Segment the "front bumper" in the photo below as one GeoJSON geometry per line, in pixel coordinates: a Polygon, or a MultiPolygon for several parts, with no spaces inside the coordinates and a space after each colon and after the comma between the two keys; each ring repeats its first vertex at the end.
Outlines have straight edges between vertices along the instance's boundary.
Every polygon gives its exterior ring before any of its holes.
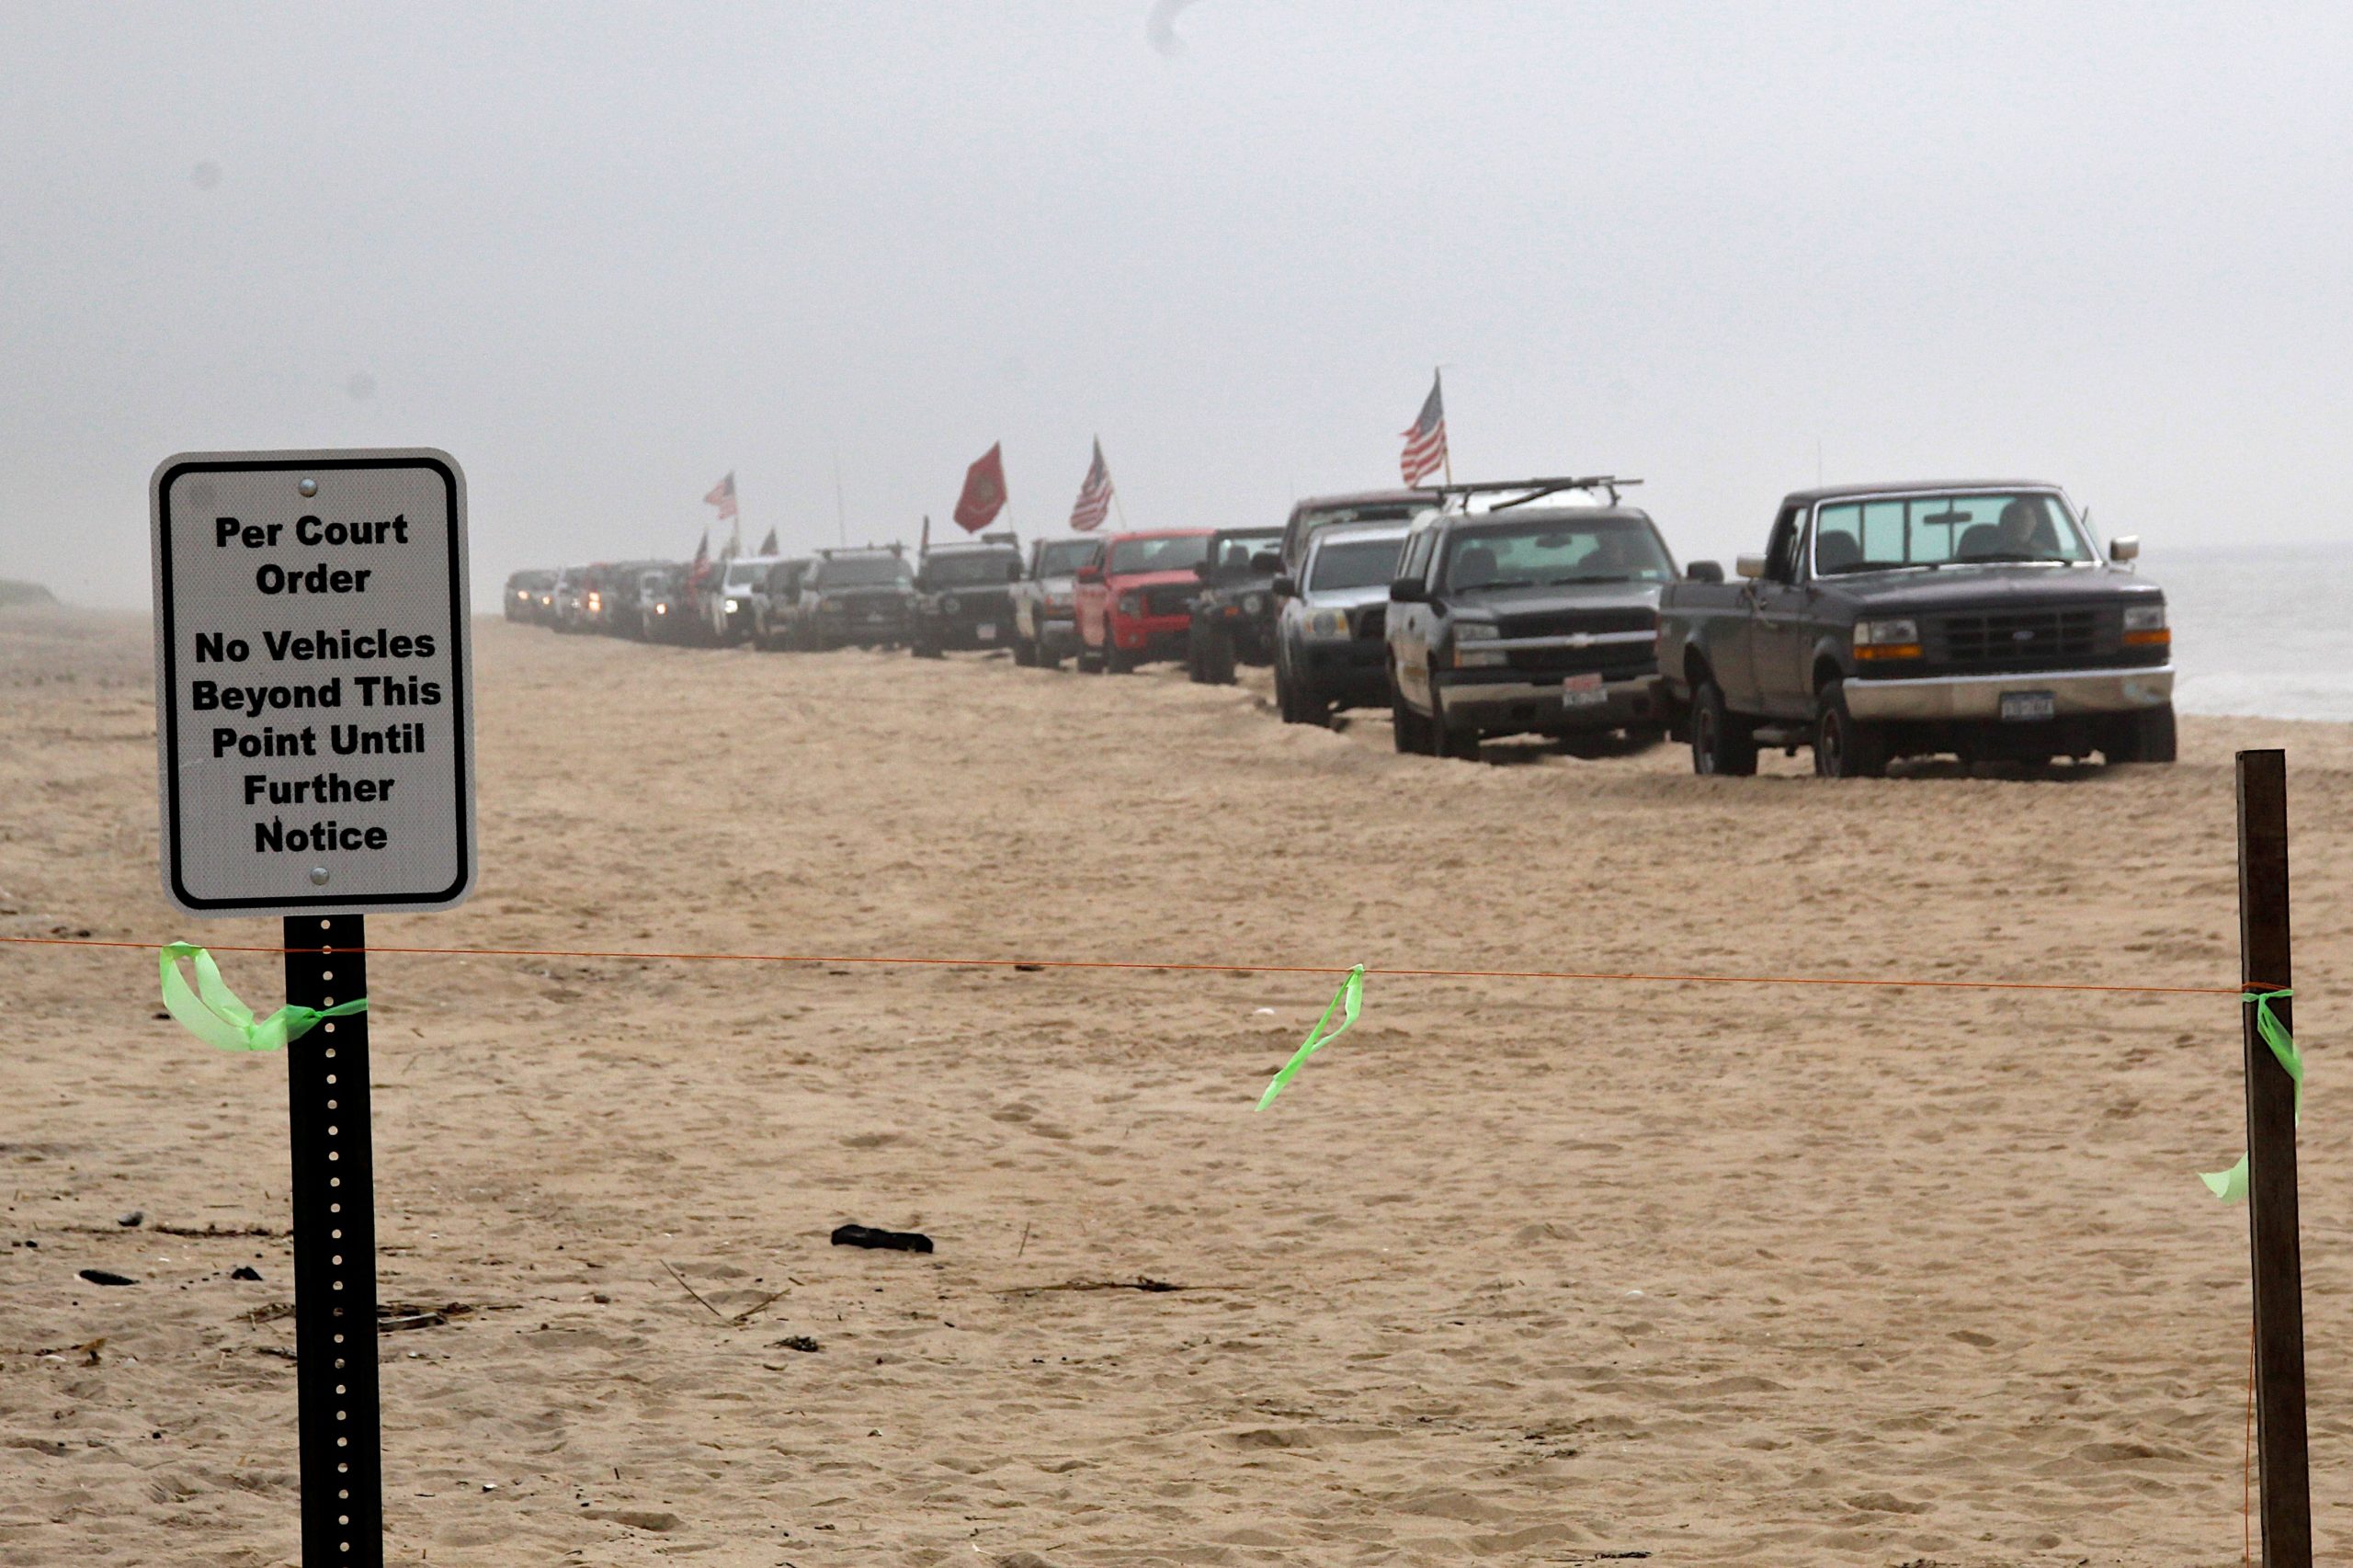
{"type": "Polygon", "coordinates": [[[1603,682],[1603,700],[1570,708],[1563,701],[1563,676],[1530,680],[1514,672],[1501,672],[1506,679],[1480,678],[1483,671],[1440,672],[1435,678],[1449,724],[1491,733],[1564,733],[1665,723],[1668,715],[1664,685],[1654,673],[1603,682]]]}
{"type": "Polygon", "coordinates": [[[2132,712],[2165,705],[2171,699],[2176,671],[2169,665],[2093,671],[2020,673],[1878,679],[1847,678],[1843,687],[1848,711],[1857,720],[1873,722],[2001,722],[2002,697],[2012,694],[2048,693],[2053,698],[2054,717],[2132,712]]]}
{"type": "Polygon", "coordinates": [[[1036,632],[1034,640],[1040,647],[1060,653],[1074,653],[1079,648],[1081,642],[1075,620],[1068,616],[1047,616],[1035,620],[1036,632]]]}
{"type": "Polygon", "coordinates": [[[1140,652],[1152,658],[1176,657],[1182,652],[1189,635],[1190,619],[1187,613],[1169,616],[1132,617],[1112,616],[1108,628],[1108,636],[1122,652],[1140,652]]]}

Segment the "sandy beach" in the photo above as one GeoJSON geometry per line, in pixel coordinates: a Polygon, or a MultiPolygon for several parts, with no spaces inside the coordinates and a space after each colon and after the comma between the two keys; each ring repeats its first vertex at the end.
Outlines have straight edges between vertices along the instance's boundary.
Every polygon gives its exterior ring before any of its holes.
{"type": "MultiPolygon", "coordinates": [[[[1489,1563],[2223,1564],[2239,1561],[2248,1301],[2245,1219],[2198,1184],[2243,1146],[2237,1009],[2228,997],[1389,978],[1367,985],[1364,1017],[1262,1115],[1253,1101],[1332,994],[1319,976],[384,955],[370,960],[381,1294],[416,1324],[380,1336],[392,1560],[438,1564],[1386,1564],[1489,1563]],[[928,1257],[829,1246],[846,1221],[927,1233],[928,1257]]],[[[480,623],[481,885],[459,913],[370,920],[381,945],[1993,979],[2229,987],[2237,982],[2232,750],[2290,748],[2302,1042],[2313,1063],[2301,1154],[2318,1555],[2351,1551],[2353,1124],[2331,1038],[2353,961],[2353,726],[2185,718],[2177,767],[1825,783],[1777,756],[1756,780],[1694,778],[1679,746],[1595,762],[1495,746],[1516,767],[1395,756],[1381,714],[1336,733],[1279,724],[1258,671],[1233,688],[1016,669],[1003,658],[761,654],[648,646],[480,623]]],[[[159,1016],[152,953],[0,945],[0,1564],[290,1564],[297,1551],[284,1062],[214,1052],[159,1016]]],[[[153,676],[144,619],[0,611],[0,935],[275,944],[277,923],[178,918],[156,891],[153,676]]],[[[226,954],[229,982],[259,1006],[281,998],[275,958],[226,954]]]]}

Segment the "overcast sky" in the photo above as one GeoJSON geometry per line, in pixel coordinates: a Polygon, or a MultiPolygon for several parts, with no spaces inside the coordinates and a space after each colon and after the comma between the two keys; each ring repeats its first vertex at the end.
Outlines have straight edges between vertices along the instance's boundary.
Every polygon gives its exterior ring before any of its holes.
{"type": "Polygon", "coordinates": [[[0,570],[93,605],[146,602],[146,478],[162,456],[185,449],[435,445],[468,471],[477,602],[516,566],[693,551],[713,481],[738,473],[748,540],[834,541],[836,462],[852,539],[904,537],[951,509],[966,462],[1002,439],[1017,528],[1058,531],[1098,432],[1132,526],[1279,522],[1294,494],[1393,483],[1400,433],[1442,361],[1458,478],[1603,469],[1646,478],[1639,495],[1685,557],[1755,549],[1783,490],[1829,480],[2022,472],[2065,483],[2105,528],[2175,544],[2347,539],[2352,335],[2353,7],[2057,4],[1688,6],[1227,0],[981,4],[426,6],[0,6],[0,570]]]}

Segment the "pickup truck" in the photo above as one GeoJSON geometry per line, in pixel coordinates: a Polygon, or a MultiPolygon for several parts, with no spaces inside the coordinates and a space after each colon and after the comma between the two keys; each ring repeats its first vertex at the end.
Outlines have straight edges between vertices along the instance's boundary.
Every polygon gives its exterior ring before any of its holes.
{"type": "Polygon", "coordinates": [[[1097,559],[1102,547],[1099,540],[1083,535],[1034,541],[1027,573],[1011,587],[1014,658],[1017,665],[1054,669],[1079,647],[1074,618],[1075,572],[1097,559]]]}
{"type": "Polygon", "coordinates": [[[1214,530],[1201,528],[1126,532],[1108,537],[1099,563],[1090,563],[1075,572],[1075,618],[1080,642],[1079,665],[1093,673],[1126,674],[1145,661],[1180,657],[1188,640],[1190,606],[1201,584],[1195,568],[1206,561],[1214,530]]]}
{"type": "Polygon", "coordinates": [[[1271,588],[1280,600],[1276,631],[1274,682],[1278,710],[1284,722],[1329,725],[1336,709],[1384,706],[1388,701],[1385,627],[1388,597],[1407,528],[1402,523],[1341,524],[1318,529],[1309,540],[1299,576],[1277,576],[1271,588]]]}
{"type": "Polygon", "coordinates": [[[1701,774],[1753,775],[1761,745],[1811,746],[1816,773],[1837,778],[1881,775],[1893,758],[1932,754],[2037,763],[2098,753],[2109,762],[2172,762],[2177,752],[2169,631],[2163,591],[2132,573],[2139,540],[2119,536],[2102,548],[2059,486],[2034,481],[1837,486],[1796,492],[1783,499],[1763,555],[1739,557],[1735,584],[1702,561],[1661,597],[1659,662],[1672,699],[1688,710],[1694,769],[1701,774]]]}
{"type": "Polygon", "coordinates": [[[1676,574],[1672,557],[1649,516],[1615,499],[1619,480],[1533,482],[1528,498],[1498,502],[1489,510],[1426,512],[1409,528],[1390,591],[1385,630],[1395,746],[1401,752],[1475,759],[1482,738],[1522,733],[1582,741],[1620,731],[1633,744],[1662,736],[1670,718],[1657,677],[1655,630],[1658,597],[1676,574]],[[1612,499],[1606,505],[1535,505],[1555,489],[1608,485],[1612,499]]]}

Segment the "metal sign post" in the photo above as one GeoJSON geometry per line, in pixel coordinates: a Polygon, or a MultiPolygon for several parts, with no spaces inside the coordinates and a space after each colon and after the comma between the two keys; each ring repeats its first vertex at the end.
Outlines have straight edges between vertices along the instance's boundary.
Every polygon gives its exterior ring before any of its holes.
{"type": "MultiPolygon", "coordinates": [[[[449,909],[469,896],[476,874],[464,481],[454,460],[437,450],[184,453],[161,464],[151,483],[164,892],[190,915],[282,915],[287,1001],[318,1010],[368,997],[364,911],[449,909]]],[[[306,1564],[381,1568],[383,1547],[368,1013],[324,1021],[288,1046],[302,1556],[306,1564]]]]}

